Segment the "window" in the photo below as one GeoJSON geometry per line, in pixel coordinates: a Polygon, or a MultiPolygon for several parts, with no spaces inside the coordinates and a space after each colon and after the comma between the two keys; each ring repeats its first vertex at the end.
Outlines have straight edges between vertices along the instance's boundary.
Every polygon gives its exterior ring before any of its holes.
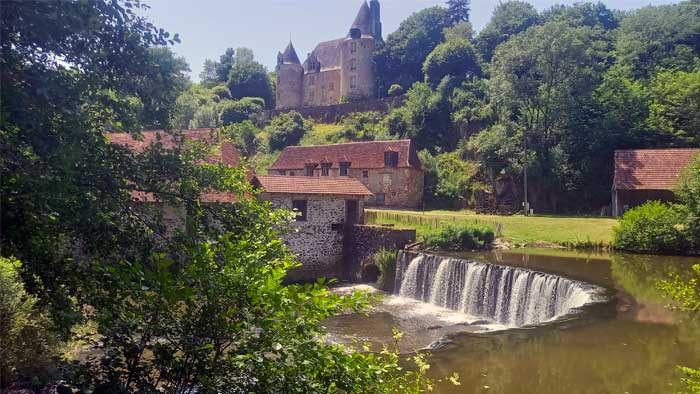
{"type": "Polygon", "coordinates": [[[305,168],[305,176],[314,176],[314,173],[315,165],[306,165],[305,168]]]}
{"type": "Polygon", "coordinates": [[[315,78],[314,76],[310,76],[309,80],[310,84],[310,85],[314,85],[315,83],[315,78]]]}
{"type": "Polygon", "coordinates": [[[289,176],[295,176],[295,172],[294,171],[290,171],[289,176]]]}
{"type": "Polygon", "coordinates": [[[350,70],[353,71],[357,69],[357,62],[354,58],[350,60],[350,70]]]}
{"type": "Polygon", "coordinates": [[[368,178],[368,171],[363,171],[362,176],[364,178],[368,178]]]}
{"type": "Polygon", "coordinates": [[[385,153],[385,159],[384,157],[385,162],[385,166],[390,167],[397,167],[398,163],[398,152],[388,151],[386,152],[385,153]]]}
{"type": "Polygon", "coordinates": [[[286,171],[284,170],[279,170],[278,173],[280,175],[286,175],[286,171]]]}
{"type": "Polygon", "coordinates": [[[357,51],[357,43],[355,42],[351,42],[350,48],[350,52],[352,53],[356,53],[357,51]]]}
{"type": "Polygon", "coordinates": [[[304,222],[307,221],[307,211],[308,201],[306,200],[293,200],[292,204],[293,210],[297,211],[298,213],[296,217],[296,221],[304,222]]]}
{"type": "Polygon", "coordinates": [[[357,85],[357,77],[353,76],[350,79],[350,89],[356,89],[357,85]]]}
{"type": "Polygon", "coordinates": [[[339,171],[339,175],[342,176],[348,176],[348,170],[350,166],[350,163],[340,163],[339,171]]]}
{"type": "Polygon", "coordinates": [[[330,174],[331,163],[325,163],[323,164],[322,165],[321,172],[321,176],[329,176],[330,174]]]}

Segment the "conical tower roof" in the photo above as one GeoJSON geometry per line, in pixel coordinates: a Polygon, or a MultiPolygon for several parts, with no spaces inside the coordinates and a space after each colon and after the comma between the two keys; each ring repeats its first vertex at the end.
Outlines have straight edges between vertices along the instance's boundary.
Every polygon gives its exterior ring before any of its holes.
{"type": "Polygon", "coordinates": [[[301,64],[294,47],[293,46],[291,40],[282,55],[282,59],[284,64],[301,64]]]}
{"type": "Polygon", "coordinates": [[[366,1],[364,1],[355,19],[351,28],[355,28],[360,29],[363,35],[371,35],[371,11],[366,1]]]}

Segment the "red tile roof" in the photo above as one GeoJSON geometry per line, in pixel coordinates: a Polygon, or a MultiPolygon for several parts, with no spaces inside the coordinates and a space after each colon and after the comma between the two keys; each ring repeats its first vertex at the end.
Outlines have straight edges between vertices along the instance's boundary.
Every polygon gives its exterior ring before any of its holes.
{"type": "Polygon", "coordinates": [[[371,196],[372,194],[364,185],[354,178],[344,177],[316,177],[296,176],[298,177],[286,176],[257,175],[253,179],[253,186],[263,189],[266,193],[277,194],[303,194],[326,195],[359,196],[357,197],[371,196]]]}
{"type": "MultiPolygon", "coordinates": [[[[108,140],[112,143],[126,147],[136,152],[142,152],[150,146],[159,143],[166,149],[171,149],[193,141],[200,142],[212,147],[212,154],[204,161],[211,164],[220,163],[233,167],[237,165],[240,159],[240,155],[235,147],[231,142],[225,141],[221,142],[219,129],[198,129],[180,130],[169,133],[162,130],[141,131],[142,139],[135,139],[128,133],[106,133],[108,140]]],[[[204,203],[225,203],[239,201],[235,193],[215,192],[205,192],[200,197],[200,201],[204,203]]],[[[143,202],[157,202],[158,200],[153,193],[140,191],[132,191],[131,196],[134,201],[143,202]]]]}
{"type": "Polygon", "coordinates": [[[615,175],[613,189],[620,190],[671,190],[676,186],[680,170],[689,165],[695,155],[700,157],[700,149],[647,149],[645,150],[621,150],[615,151],[615,175]]]}
{"type": "Polygon", "coordinates": [[[141,132],[142,139],[134,139],[130,134],[124,133],[108,133],[107,138],[112,143],[127,147],[136,152],[142,152],[148,147],[154,144],[161,143],[165,149],[171,149],[191,141],[201,142],[212,146],[212,155],[207,158],[205,162],[212,163],[221,163],[236,167],[240,158],[238,151],[232,143],[227,141],[221,142],[220,133],[218,129],[207,129],[198,129],[180,130],[169,133],[163,130],[151,130],[141,132]]]}
{"type": "Polygon", "coordinates": [[[410,140],[399,140],[395,141],[381,141],[309,146],[294,146],[285,148],[278,159],[269,169],[274,170],[280,170],[303,169],[306,162],[320,163],[325,159],[332,163],[333,168],[338,168],[340,163],[344,159],[351,162],[351,167],[358,169],[377,169],[385,167],[384,156],[385,151],[394,151],[399,153],[398,167],[414,167],[420,169],[420,162],[410,140]]]}

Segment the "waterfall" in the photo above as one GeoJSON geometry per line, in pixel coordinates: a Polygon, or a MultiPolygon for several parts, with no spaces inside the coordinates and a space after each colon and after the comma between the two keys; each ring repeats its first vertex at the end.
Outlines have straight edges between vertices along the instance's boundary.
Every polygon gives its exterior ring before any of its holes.
{"type": "Polygon", "coordinates": [[[398,255],[395,292],[400,296],[418,300],[512,327],[518,327],[546,322],[571,313],[576,309],[593,301],[598,288],[581,282],[526,269],[490,264],[482,262],[411,253],[402,251],[398,255]]]}

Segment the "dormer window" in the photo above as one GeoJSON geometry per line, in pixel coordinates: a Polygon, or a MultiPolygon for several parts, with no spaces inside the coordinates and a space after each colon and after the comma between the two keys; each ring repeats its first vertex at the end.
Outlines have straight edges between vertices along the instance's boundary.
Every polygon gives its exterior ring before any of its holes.
{"type": "Polygon", "coordinates": [[[357,28],[351,28],[350,31],[350,37],[353,39],[357,39],[361,38],[362,34],[362,33],[361,29],[357,28]]]}
{"type": "Polygon", "coordinates": [[[330,171],[332,164],[333,163],[322,163],[321,166],[321,176],[328,176],[330,175],[330,171]]]}
{"type": "Polygon", "coordinates": [[[391,151],[387,151],[386,150],[384,159],[386,168],[387,167],[397,167],[398,163],[398,152],[391,151]]]}
{"type": "Polygon", "coordinates": [[[310,163],[305,165],[305,176],[313,177],[314,176],[314,172],[317,165],[315,164],[310,163]]]}
{"type": "Polygon", "coordinates": [[[339,175],[342,176],[348,176],[349,172],[349,168],[351,164],[350,162],[341,162],[339,165],[339,175]]]}

